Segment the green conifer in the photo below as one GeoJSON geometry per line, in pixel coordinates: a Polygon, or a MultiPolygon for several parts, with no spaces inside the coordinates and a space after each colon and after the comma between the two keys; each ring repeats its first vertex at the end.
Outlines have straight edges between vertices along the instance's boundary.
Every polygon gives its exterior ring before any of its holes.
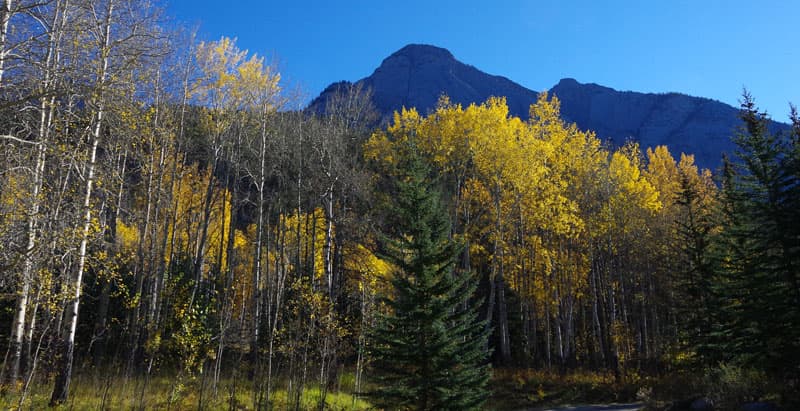
{"type": "Polygon", "coordinates": [[[396,192],[390,212],[389,228],[384,236],[382,257],[397,267],[392,280],[392,294],[383,299],[388,312],[381,315],[371,337],[372,362],[379,387],[371,393],[378,405],[387,409],[438,410],[468,410],[481,408],[488,394],[486,388],[489,372],[487,362],[485,323],[477,320],[476,309],[469,304],[477,283],[469,273],[454,273],[454,263],[462,247],[451,238],[449,221],[440,201],[440,193],[432,186],[428,168],[411,146],[395,177],[396,192]]]}
{"type": "Polygon", "coordinates": [[[719,350],[732,359],[775,372],[797,375],[800,370],[800,288],[798,284],[800,265],[800,238],[797,234],[798,220],[798,174],[793,171],[797,144],[790,134],[770,132],[770,118],[757,109],[751,97],[745,93],[740,116],[744,124],[737,138],[739,164],[728,165],[723,176],[722,199],[723,229],[716,242],[719,281],[716,292],[725,300],[720,306],[721,333],[719,350]]]}

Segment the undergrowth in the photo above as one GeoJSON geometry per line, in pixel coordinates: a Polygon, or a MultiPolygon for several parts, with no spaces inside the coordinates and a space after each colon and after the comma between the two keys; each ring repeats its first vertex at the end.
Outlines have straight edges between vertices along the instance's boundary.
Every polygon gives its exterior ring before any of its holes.
{"type": "Polygon", "coordinates": [[[636,400],[636,394],[644,379],[636,375],[630,375],[617,380],[613,373],[577,370],[562,374],[554,371],[526,369],[495,369],[491,384],[493,394],[488,405],[491,409],[500,410],[575,404],[626,402],[636,400]]]}
{"type": "MultiPolygon", "coordinates": [[[[6,389],[0,396],[0,409],[5,410],[154,410],[190,410],[201,409],[210,411],[235,410],[255,410],[257,389],[251,380],[243,378],[227,378],[220,380],[215,394],[210,383],[199,378],[189,379],[169,376],[105,379],[77,375],[72,384],[69,401],[57,407],[48,408],[52,385],[43,383],[32,385],[20,408],[20,389],[6,389]]],[[[318,410],[321,393],[318,386],[308,385],[300,393],[290,393],[284,388],[274,388],[270,398],[271,409],[280,410],[289,409],[318,410]]],[[[326,393],[325,409],[335,411],[358,411],[374,409],[368,402],[355,396],[346,384],[341,384],[342,391],[335,392],[330,390],[326,393]]],[[[344,375],[341,380],[347,380],[348,376],[344,375]]]]}

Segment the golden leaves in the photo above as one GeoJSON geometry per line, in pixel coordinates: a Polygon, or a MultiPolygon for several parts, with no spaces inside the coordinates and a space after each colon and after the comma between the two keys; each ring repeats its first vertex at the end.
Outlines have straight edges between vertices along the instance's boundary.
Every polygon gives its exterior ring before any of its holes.
{"type": "Polygon", "coordinates": [[[278,102],[280,75],[271,67],[265,64],[264,59],[254,54],[248,57],[249,51],[238,49],[235,39],[224,37],[217,41],[207,43],[202,41],[198,46],[194,56],[200,71],[192,86],[192,97],[200,100],[201,105],[211,108],[267,110],[274,110],[278,102]]]}
{"type": "MultiPolygon", "coordinates": [[[[569,293],[579,298],[586,295],[586,275],[591,268],[592,250],[596,240],[602,236],[632,235],[646,230],[671,199],[678,181],[675,163],[665,146],[648,150],[649,165],[645,171],[639,146],[632,143],[612,153],[605,149],[593,133],[581,131],[573,124],[566,124],[560,117],[560,101],[543,93],[530,108],[530,119],[526,121],[510,116],[504,98],[492,98],[481,104],[472,104],[465,108],[442,97],[435,112],[423,117],[414,108],[397,111],[388,130],[375,133],[365,145],[366,158],[391,168],[400,156],[400,151],[412,146],[421,152],[447,181],[455,184],[455,214],[458,218],[474,264],[491,264],[494,271],[502,269],[512,287],[522,295],[555,304],[558,293],[569,293]]],[[[682,160],[687,168],[690,160],[682,160]]]]}

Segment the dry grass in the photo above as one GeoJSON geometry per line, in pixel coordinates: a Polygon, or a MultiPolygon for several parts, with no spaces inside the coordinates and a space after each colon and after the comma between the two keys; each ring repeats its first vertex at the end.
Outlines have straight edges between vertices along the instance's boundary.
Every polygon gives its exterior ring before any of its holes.
{"type": "Polygon", "coordinates": [[[637,390],[642,383],[639,377],[634,375],[629,376],[622,381],[616,381],[612,373],[589,371],[571,371],[565,374],[545,370],[523,369],[495,369],[491,383],[493,394],[489,404],[490,408],[498,410],[548,406],[568,404],[625,402],[635,400],[637,390]]]}

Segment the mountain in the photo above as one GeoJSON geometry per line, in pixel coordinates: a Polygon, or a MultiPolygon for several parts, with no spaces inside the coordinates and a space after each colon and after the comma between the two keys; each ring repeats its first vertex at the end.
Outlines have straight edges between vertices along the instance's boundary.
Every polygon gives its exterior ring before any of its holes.
{"type": "MultiPolygon", "coordinates": [[[[441,95],[446,94],[452,102],[467,105],[473,102],[482,102],[492,96],[506,96],[512,115],[527,117],[529,105],[536,100],[538,94],[504,77],[490,75],[459,61],[446,49],[428,45],[408,45],[384,59],[381,65],[370,76],[358,81],[361,86],[371,88],[375,106],[384,117],[390,116],[394,111],[404,107],[408,108],[415,107],[423,114],[435,107],[441,95]]],[[[329,86],[314,100],[310,103],[310,107],[317,111],[324,109],[327,98],[339,88],[351,86],[349,82],[339,82],[329,86]]]]}
{"type": "Polygon", "coordinates": [[[563,79],[549,91],[561,100],[562,117],[569,122],[574,122],[581,128],[595,131],[600,138],[611,141],[615,146],[630,140],[638,141],[642,148],[667,145],[676,158],[682,153],[695,154],[696,163],[703,167],[714,169],[721,165],[721,153],[733,153],[736,148],[732,138],[740,122],[737,109],[729,105],[710,99],[675,93],[652,94],[627,91],[623,92],[595,84],[582,84],[573,79],[563,79]]]}
{"type": "MultiPolygon", "coordinates": [[[[740,123],[737,108],[714,100],[677,93],[664,93],[658,94],[616,90],[595,84],[583,84],[573,79],[563,79],[548,91],[560,99],[562,116],[582,129],[595,131],[598,137],[618,146],[629,140],[638,141],[643,148],[666,144],[677,158],[681,152],[695,154],[697,165],[714,170],[720,166],[722,153],[734,153],[735,145],[731,138],[740,123]]],[[[464,105],[483,102],[490,96],[505,96],[511,115],[528,118],[528,106],[536,101],[538,93],[501,76],[490,75],[459,61],[446,49],[428,45],[408,45],[386,58],[370,76],[357,81],[358,85],[372,89],[374,105],[385,120],[402,107],[415,107],[423,114],[433,109],[441,95],[446,94],[452,102],[464,105]]],[[[338,90],[353,86],[348,82],[333,83],[309,104],[309,108],[318,112],[323,110],[329,97],[338,90]]],[[[775,129],[786,126],[775,122],[775,129]]]]}

